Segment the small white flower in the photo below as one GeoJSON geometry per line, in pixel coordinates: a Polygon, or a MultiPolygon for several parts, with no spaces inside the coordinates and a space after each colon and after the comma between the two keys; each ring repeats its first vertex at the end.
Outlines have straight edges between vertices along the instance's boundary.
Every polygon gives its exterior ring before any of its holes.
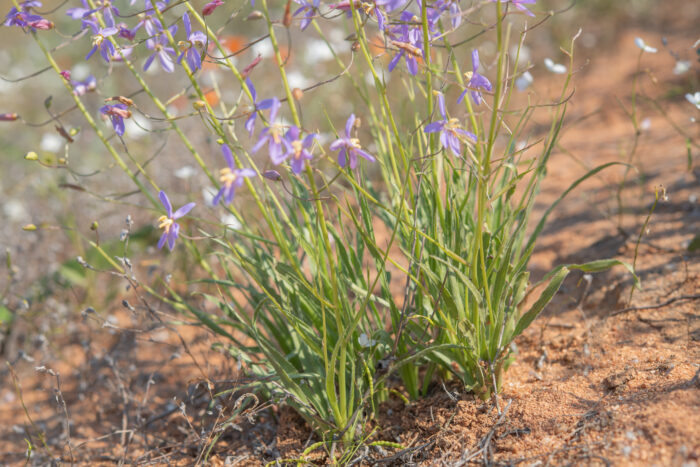
{"type": "Polygon", "coordinates": [[[645,52],[650,53],[657,53],[658,49],[650,46],[646,44],[645,43],[643,39],[639,37],[636,37],[634,41],[636,46],[645,52]]]}
{"type": "Polygon", "coordinates": [[[646,131],[650,129],[651,127],[651,120],[650,118],[646,118],[640,122],[640,128],[642,131],[646,131]]]}
{"type": "Polygon", "coordinates": [[[681,60],[676,62],[673,72],[676,75],[680,75],[684,74],[690,70],[691,68],[691,62],[689,61],[683,61],[681,60]]]}
{"type": "Polygon", "coordinates": [[[57,153],[58,151],[62,149],[66,141],[58,135],[51,133],[44,133],[40,142],[40,148],[44,151],[57,153]]]}
{"type": "Polygon", "coordinates": [[[697,92],[693,94],[688,93],[685,96],[688,101],[689,102],[694,105],[700,110],[700,92],[697,92]]]}
{"type": "Polygon", "coordinates": [[[545,66],[547,69],[549,71],[556,74],[565,74],[567,73],[567,69],[564,65],[553,62],[554,61],[549,58],[545,58],[544,61],[545,66]]]}
{"type": "Polygon", "coordinates": [[[227,213],[221,217],[221,222],[227,227],[233,230],[240,230],[242,226],[242,225],[238,219],[233,215],[229,213],[227,213]]]}
{"type": "Polygon", "coordinates": [[[515,80],[515,84],[516,88],[520,91],[524,91],[526,89],[532,84],[534,80],[532,76],[529,71],[526,71],[515,80]]]}
{"type": "Polygon", "coordinates": [[[174,175],[178,178],[183,179],[187,179],[193,176],[196,172],[196,171],[193,167],[189,165],[186,165],[174,171],[174,175]]]}
{"type": "Polygon", "coordinates": [[[362,333],[358,338],[358,342],[361,347],[366,348],[376,345],[376,341],[372,339],[368,339],[370,338],[364,333],[362,333]]]}

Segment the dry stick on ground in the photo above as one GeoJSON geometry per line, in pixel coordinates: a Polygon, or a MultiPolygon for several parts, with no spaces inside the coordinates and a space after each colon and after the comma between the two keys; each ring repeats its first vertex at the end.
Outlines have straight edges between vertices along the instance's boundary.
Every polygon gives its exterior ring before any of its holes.
{"type": "Polygon", "coordinates": [[[677,301],[694,300],[700,299],[700,294],[693,294],[689,295],[684,295],[672,298],[661,303],[660,304],[643,306],[627,307],[613,312],[608,316],[614,316],[629,312],[646,310],[662,308],[671,304],[677,301]]]}

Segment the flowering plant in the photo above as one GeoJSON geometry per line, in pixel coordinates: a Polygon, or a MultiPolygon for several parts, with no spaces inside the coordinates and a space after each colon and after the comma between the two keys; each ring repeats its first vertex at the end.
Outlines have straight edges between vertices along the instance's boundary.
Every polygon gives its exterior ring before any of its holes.
{"type": "MultiPolygon", "coordinates": [[[[459,1],[404,0],[344,1],[332,4],[300,0],[295,10],[259,0],[247,18],[260,28],[251,44],[266,43],[267,58],[243,56],[248,48],[231,46],[221,32],[231,15],[229,3],[216,0],[197,10],[192,2],[131,2],[132,13],[92,0],[65,11],[68,24],[92,33],[92,42],[70,39],[88,50],[85,60],[99,51],[104,78],[75,81],[57,63],[48,21],[32,12],[39,2],[15,2],[4,24],[17,27],[36,42],[93,136],[79,135],[99,142],[153,210],[167,212],[156,219],[162,234],[155,245],[183,255],[191,294],[178,293],[163,279],[169,295],[160,297],[152,286],[145,290],[192,315],[221,338],[220,345],[252,379],[249,387],[297,409],[328,445],[341,438],[348,450],[362,437],[365,422],[387,395],[387,383],[397,374],[412,399],[424,394],[434,378],[457,378],[482,398],[495,397],[513,354],[511,344],[552,298],[570,270],[596,271],[621,263],[611,260],[557,267],[543,278],[539,299],[526,308],[530,286],[527,268],[536,240],[553,206],[528,230],[538,189],[562,128],[571,73],[569,66],[560,99],[546,107],[553,119],[545,137],[538,136],[528,123],[538,107],[519,102],[514,89],[525,89],[533,79],[518,58],[523,42],[516,43],[516,57],[510,57],[512,18],[533,15],[534,0],[493,1],[463,12],[459,1]],[[197,182],[212,197],[205,203],[188,202],[175,211],[161,185],[175,198],[195,199],[202,189],[184,191],[155,166],[173,165],[133,153],[132,132],[172,133],[199,168],[197,182]],[[284,48],[278,40],[279,27],[314,34],[314,47],[327,47],[329,62],[312,69],[322,74],[337,65],[339,73],[315,84],[303,83],[291,44],[284,48]],[[485,61],[464,17],[481,9],[490,13],[493,24],[483,30],[496,45],[485,61]],[[136,93],[107,98],[95,113],[95,101],[108,81],[127,94],[124,77],[139,86],[136,93]],[[351,46],[330,36],[340,26],[348,29],[351,46]],[[176,83],[172,98],[161,100],[169,83],[176,83]],[[221,167],[220,150],[226,163],[216,178],[209,167],[221,167]],[[111,129],[93,118],[97,114],[110,121],[111,129]]],[[[578,183],[606,168],[608,163],[582,176],[578,183]]],[[[5,113],[2,121],[18,121],[15,113],[5,113]]]]}

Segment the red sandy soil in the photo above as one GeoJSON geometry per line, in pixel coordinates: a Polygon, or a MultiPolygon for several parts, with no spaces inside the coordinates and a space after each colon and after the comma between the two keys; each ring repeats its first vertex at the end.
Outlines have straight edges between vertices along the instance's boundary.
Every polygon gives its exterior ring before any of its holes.
{"type": "MultiPolygon", "coordinates": [[[[397,397],[381,406],[373,440],[398,442],[407,449],[361,448],[355,455],[358,464],[419,465],[513,464],[534,465],[658,465],[695,466],[700,462],[700,261],[686,249],[689,241],[700,229],[700,170],[688,170],[684,138],[669,124],[669,119],[696,138],[699,125],[688,123],[694,109],[681,97],[689,78],[672,75],[673,59],[667,54],[643,55],[641,74],[637,70],[636,34],[659,43],[659,32],[666,34],[670,47],[688,47],[700,15],[692,11],[669,33],[661,19],[658,31],[626,30],[604,54],[593,57],[576,76],[577,91],[568,113],[569,122],[539,201],[543,209],[588,168],[627,157],[635,132],[616,97],[629,109],[632,79],[638,75],[640,93],[657,98],[675,88],[676,100],[663,100],[664,117],[645,99],[639,99],[639,122],[649,118],[640,135],[633,161],[641,170],[630,172],[623,199],[624,213],[619,230],[614,195],[624,169],[614,168],[580,187],[556,212],[546,230],[531,264],[534,276],[541,276],[554,265],[608,257],[634,261],[638,235],[653,203],[655,187],[664,186],[669,198],[658,203],[638,250],[636,264],[643,287],[629,300],[633,279],[623,269],[594,275],[590,283],[579,275],[570,278],[544,314],[516,341],[519,356],[507,373],[497,409],[492,401],[481,402],[455,384],[435,384],[427,397],[406,405],[397,397]]],[[[142,464],[192,465],[201,459],[214,436],[221,435],[209,457],[211,465],[260,465],[279,458],[294,458],[315,440],[300,419],[288,410],[262,406],[234,419],[223,429],[240,395],[219,397],[213,406],[207,406],[212,391],[238,387],[240,382],[225,380],[236,373],[236,362],[210,349],[215,339],[194,326],[158,326],[153,319],[120,309],[111,312],[118,322],[103,328],[105,313],[74,315],[76,323],[31,357],[12,361],[27,414],[24,410],[6,367],[0,374],[0,465],[22,465],[30,438],[35,451],[31,463],[48,466],[52,458],[83,465],[142,464]],[[60,392],[55,376],[34,369],[44,365],[60,374],[60,392]],[[44,432],[46,448],[38,435],[44,432]]],[[[322,465],[328,458],[316,450],[308,460],[322,465]]],[[[698,163],[698,148],[693,146],[694,166],[698,163]]]]}

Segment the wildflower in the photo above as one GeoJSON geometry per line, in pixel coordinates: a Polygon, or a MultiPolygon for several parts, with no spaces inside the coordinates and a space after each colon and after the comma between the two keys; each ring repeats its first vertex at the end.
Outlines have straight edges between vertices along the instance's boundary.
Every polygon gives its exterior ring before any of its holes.
{"type": "Polygon", "coordinates": [[[278,164],[284,160],[283,145],[284,145],[286,149],[287,143],[282,137],[282,126],[274,123],[281,104],[277,98],[272,98],[271,111],[270,109],[269,119],[270,125],[263,129],[260,134],[258,140],[251,150],[254,154],[267,143],[270,157],[274,164],[278,164]]]}
{"type": "Polygon", "coordinates": [[[172,251],[176,240],[179,237],[180,225],[174,221],[186,215],[195,205],[195,203],[189,203],[183,206],[173,213],[172,206],[167,195],[162,191],[160,191],[159,196],[161,202],[166,210],[167,214],[162,216],[158,219],[159,225],[158,227],[164,229],[164,231],[159,240],[158,247],[160,250],[167,242],[169,250],[172,251]]]}
{"type": "Polygon", "coordinates": [[[124,118],[131,118],[131,113],[126,105],[119,103],[117,104],[109,104],[100,108],[101,113],[109,117],[115,131],[119,136],[123,136],[125,129],[124,118]]]}
{"type": "Polygon", "coordinates": [[[97,83],[96,79],[92,74],[84,81],[72,81],[71,84],[73,88],[73,92],[76,96],[80,96],[84,95],[88,92],[94,91],[97,87],[97,83]]]}
{"type": "Polygon", "coordinates": [[[191,70],[195,71],[201,68],[201,58],[195,47],[196,45],[201,47],[208,41],[204,33],[200,31],[192,31],[189,17],[186,12],[183,16],[183,21],[187,38],[187,41],[180,41],[178,44],[181,52],[178,58],[178,63],[182,62],[183,57],[185,58],[191,70]]]}
{"type": "Polygon", "coordinates": [[[639,37],[636,37],[634,41],[636,46],[642,50],[643,52],[652,53],[657,53],[659,49],[650,46],[646,44],[645,43],[643,39],[639,37]]]}
{"type": "Polygon", "coordinates": [[[350,18],[352,14],[353,5],[356,10],[361,10],[368,16],[374,15],[377,19],[379,30],[385,30],[386,23],[387,21],[385,13],[378,7],[380,2],[365,2],[358,0],[341,0],[340,2],[327,5],[332,9],[346,12],[346,16],[350,18]],[[351,1],[354,3],[351,5],[351,1]]]}
{"type": "Polygon", "coordinates": [[[534,80],[532,76],[529,71],[525,71],[522,75],[515,79],[515,86],[519,91],[523,91],[527,88],[532,84],[534,80]]]}
{"type": "MultiPolygon", "coordinates": [[[[506,2],[507,3],[511,3],[519,10],[530,16],[534,17],[535,15],[522,4],[535,4],[537,0],[500,0],[500,2],[502,3],[506,2]]],[[[491,0],[495,2],[499,0],[491,0]]]]}
{"type": "Polygon", "coordinates": [[[349,163],[350,169],[355,169],[357,165],[358,155],[371,162],[377,161],[374,157],[362,149],[357,138],[352,138],[352,130],[355,124],[356,117],[352,113],[346,122],[345,131],[345,137],[339,138],[330,144],[329,148],[333,151],[339,150],[338,157],[338,162],[341,167],[345,167],[349,163]]]}
{"type": "MultiPolygon", "coordinates": [[[[175,50],[168,46],[169,41],[164,32],[165,30],[159,22],[155,21],[144,22],[146,30],[150,37],[146,42],[147,48],[154,51],[147,59],[144,65],[144,70],[148,69],[156,57],[157,57],[163,69],[167,72],[174,72],[174,65],[170,55],[175,55],[175,50]]],[[[177,32],[177,25],[173,25],[168,29],[172,36],[177,32]]]]}
{"type": "Polygon", "coordinates": [[[85,18],[89,16],[97,10],[95,10],[90,8],[87,0],[81,0],[82,7],[77,7],[66,10],[66,15],[76,20],[85,18]]]}
{"type": "MultiPolygon", "coordinates": [[[[277,102],[276,108],[279,108],[279,101],[275,98],[267,99],[260,101],[257,100],[257,94],[254,86],[252,82],[249,78],[246,78],[246,84],[250,92],[253,99],[253,106],[254,108],[249,117],[246,121],[244,126],[252,138],[254,131],[255,123],[258,111],[269,109],[275,106],[275,102],[277,102]]],[[[273,119],[271,115],[271,120],[273,119]]]]}
{"type": "Polygon", "coordinates": [[[320,0],[293,0],[297,3],[302,6],[293,13],[293,16],[296,16],[302,12],[306,11],[300,24],[300,29],[303,31],[308,27],[313,19],[315,14],[318,9],[320,4],[320,0]]]}
{"type": "Polygon", "coordinates": [[[401,23],[390,30],[387,30],[389,38],[389,42],[398,49],[398,52],[390,62],[388,66],[389,71],[393,71],[403,56],[405,58],[407,69],[411,75],[416,75],[418,71],[418,59],[423,57],[422,47],[422,34],[418,25],[419,21],[411,12],[403,11],[400,17],[401,23]]]}
{"type": "Polygon", "coordinates": [[[113,22],[109,21],[107,16],[105,16],[105,22],[108,26],[104,28],[100,28],[96,21],[88,20],[83,20],[83,24],[89,26],[92,30],[94,35],[92,36],[93,46],[84,59],[86,60],[90,59],[95,52],[99,49],[101,55],[106,62],[110,62],[112,56],[116,55],[116,50],[111,41],[107,38],[119,32],[119,30],[114,26],[113,22]]]}
{"type": "Polygon", "coordinates": [[[457,103],[460,103],[469,90],[472,98],[472,99],[476,105],[480,105],[482,101],[482,94],[476,90],[478,89],[482,89],[486,91],[492,91],[492,86],[489,80],[485,77],[477,72],[480,63],[479,60],[478,50],[474,49],[472,52],[472,73],[465,73],[465,75],[468,79],[467,89],[464,90],[457,99],[457,103]]]}
{"type": "Polygon", "coordinates": [[[696,92],[693,94],[687,93],[685,96],[686,100],[697,107],[698,110],[700,110],[700,92],[696,92]]]}
{"type": "Polygon", "coordinates": [[[556,74],[565,74],[567,73],[567,69],[565,65],[559,64],[554,62],[549,58],[545,58],[544,61],[545,66],[547,69],[549,71],[556,74]]]}
{"type": "Polygon", "coordinates": [[[211,15],[217,7],[223,5],[223,1],[221,0],[213,0],[205,5],[202,10],[202,15],[205,16],[211,15]]]}
{"type": "Polygon", "coordinates": [[[229,204],[232,202],[235,195],[235,190],[243,184],[245,178],[253,177],[257,173],[252,169],[248,168],[244,169],[236,169],[234,159],[230,148],[226,145],[221,145],[221,150],[228,167],[224,168],[220,170],[220,181],[222,185],[220,189],[213,199],[212,204],[216,206],[223,197],[226,203],[229,204]]]}
{"type": "Polygon", "coordinates": [[[33,30],[37,29],[44,30],[52,29],[54,27],[54,23],[40,16],[41,15],[32,14],[27,10],[20,11],[13,7],[7,15],[4,24],[6,26],[18,26],[23,28],[27,27],[33,30]]]}
{"type": "Polygon", "coordinates": [[[672,72],[676,75],[680,75],[684,74],[691,69],[691,62],[689,61],[688,61],[681,60],[677,61],[672,72]]]}
{"type": "Polygon", "coordinates": [[[443,119],[429,124],[424,129],[424,133],[430,133],[439,132],[441,146],[445,149],[450,149],[455,156],[460,156],[461,152],[461,142],[465,137],[470,139],[476,143],[476,136],[472,133],[460,128],[459,121],[457,118],[448,119],[446,112],[444,96],[441,92],[435,91],[438,99],[438,106],[443,119]]]}
{"type": "Polygon", "coordinates": [[[284,137],[285,143],[288,149],[278,162],[273,160],[273,163],[278,164],[282,162],[291,155],[291,163],[292,173],[299,174],[304,170],[305,161],[313,158],[309,150],[316,138],[318,138],[318,134],[313,133],[306,136],[302,139],[300,137],[300,132],[299,128],[295,126],[291,126],[288,130],[284,137]]]}

